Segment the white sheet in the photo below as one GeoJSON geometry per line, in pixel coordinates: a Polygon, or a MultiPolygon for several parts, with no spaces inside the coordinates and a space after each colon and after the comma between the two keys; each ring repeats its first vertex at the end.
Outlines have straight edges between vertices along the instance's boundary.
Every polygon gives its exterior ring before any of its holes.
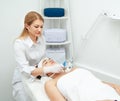
{"type": "Polygon", "coordinates": [[[57,86],[61,93],[65,96],[68,101],[93,101],[107,99],[113,99],[119,101],[120,101],[120,96],[116,93],[114,89],[109,86],[105,84],[101,83],[101,81],[93,75],[93,74],[86,70],[82,69],[78,69],[62,77],[58,80],[57,86]]]}
{"type": "MultiPolygon", "coordinates": [[[[88,71],[86,70],[80,69],[78,70],[68,74],[65,76],[61,77],[58,81],[57,86],[58,88],[68,100],[69,101],[95,101],[95,99],[100,99],[108,97],[113,99],[117,99],[117,101],[120,101],[120,97],[112,88],[107,85],[103,84],[100,83],[102,82],[98,79],[88,71]],[[79,76],[79,80],[78,78],[79,76]]],[[[33,82],[30,80],[23,78],[24,86],[28,94],[32,100],[33,101],[50,101],[45,92],[44,87],[44,82],[49,78],[44,78],[41,80],[37,80],[37,79],[33,82]]]]}
{"type": "Polygon", "coordinates": [[[23,80],[25,89],[28,94],[32,100],[33,101],[50,101],[45,92],[44,88],[44,84],[45,79],[46,79],[48,78],[43,78],[44,80],[39,80],[35,79],[33,83],[30,79],[26,79],[24,78],[23,80]]]}

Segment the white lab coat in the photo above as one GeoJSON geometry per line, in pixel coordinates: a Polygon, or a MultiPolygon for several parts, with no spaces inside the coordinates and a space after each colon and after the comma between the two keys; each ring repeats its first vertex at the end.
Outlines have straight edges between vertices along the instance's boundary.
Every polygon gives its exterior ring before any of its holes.
{"type": "Polygon", "coordinates": [[[15,56],[16,64],[17,65],[15,69],[12,82],[13,88],[13,97],[14,97],[16,101],[30,101],[29,97],[28,96],[25,92],[22,80],[23,75],[26,76],[28,77],[26,78],[30,78],[31,76],[31,70],[32,72],[35,68],[35,64],[36,66],[44,56],[45,57],[46,46],[45,43],[45,39],[43,36],[38,38],[37,43],[33,43],[33,42],[30,37],[28,37],[24,39],[16,39],[14,43],[14,52],[15,56]]]}

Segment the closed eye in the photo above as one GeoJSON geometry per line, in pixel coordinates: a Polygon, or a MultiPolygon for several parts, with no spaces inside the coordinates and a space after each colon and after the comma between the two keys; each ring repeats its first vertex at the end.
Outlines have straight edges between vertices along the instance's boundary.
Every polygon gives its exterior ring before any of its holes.
{"type": "Polygon", "coordinates": [[[45,61],[44,59],[43,64],[47,64],[48,63],[46,59],[45,61]]]}
{"type": "Polygon", "coordinates": [[[52,59],[50,58],[47,59],[43,61],[43,63],[45,66],[48,62],[49,64],[49,61],[52,59]]]}

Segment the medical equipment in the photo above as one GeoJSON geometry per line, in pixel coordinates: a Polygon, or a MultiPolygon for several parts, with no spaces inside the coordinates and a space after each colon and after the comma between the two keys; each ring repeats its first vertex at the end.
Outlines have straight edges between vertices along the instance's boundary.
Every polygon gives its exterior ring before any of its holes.
{"type": "Polygon", "coordinates": [[[73,66],[73,59],[69,60],[65,60],[63,63],[64,69],[65,67],[65,72],[69,72],[73,66]]]}

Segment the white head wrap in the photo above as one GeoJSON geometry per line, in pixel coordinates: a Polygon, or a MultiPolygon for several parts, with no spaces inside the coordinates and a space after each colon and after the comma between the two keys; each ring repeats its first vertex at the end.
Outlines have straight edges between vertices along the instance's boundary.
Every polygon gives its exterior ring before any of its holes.
{"type": "Polygon", "coordinates": [[[46,57],[42,59],[41,60],[38,64],[38,68],[39,66],[41,69],[43,61],[50,58],[46,57]]]}

